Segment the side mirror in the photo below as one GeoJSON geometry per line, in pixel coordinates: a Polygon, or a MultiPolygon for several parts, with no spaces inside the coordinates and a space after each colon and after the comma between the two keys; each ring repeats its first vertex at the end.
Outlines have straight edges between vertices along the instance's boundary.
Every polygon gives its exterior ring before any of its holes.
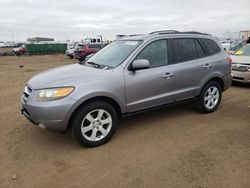
{"type": "Polygon", "coordinates": [[[150,62],[146,59],[137,59],[139,60],[134,60],[131,65],[131,70],[134,71],[138,70],[143,69],[149,68],[150,62]]]}

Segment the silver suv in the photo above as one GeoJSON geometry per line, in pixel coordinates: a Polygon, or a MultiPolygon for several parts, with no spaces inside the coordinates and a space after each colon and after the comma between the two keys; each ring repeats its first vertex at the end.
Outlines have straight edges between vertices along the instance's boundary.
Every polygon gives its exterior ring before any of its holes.
{"type": "Polygon", "coordinates": [[[107,142],[113,135],[117,127],[119,119],[125,116],[169,105],[175,103],[192,100],[196,103],[199,110],[205,113],[209,113],[215,111],[219,105],[222,97],[222,92],[229,88],[231,84],[231,60],[222,47],[215,38],[208,34],[196,32],[182,32],[166,30],[155,32],[145,35],[122,38],[105,47],[85,62],[61,67],[48,70],[37,75],[28,81],[21,98],[22,107],[21,111],[30,121],[42,128],[64,132],[71,129],[73,135],[80,144],[90,147],[98,146],[107,142]]]}

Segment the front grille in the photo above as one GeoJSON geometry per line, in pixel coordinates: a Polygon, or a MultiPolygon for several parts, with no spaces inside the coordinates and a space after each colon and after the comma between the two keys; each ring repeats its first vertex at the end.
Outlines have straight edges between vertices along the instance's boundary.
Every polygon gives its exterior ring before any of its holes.
{"type": "Polygon", "coordinates": [[[233,64],[232,66],[232,70],[235,71],[245,72],[249,71],[250,67],[249,65],[246,65],[242,64],[244,65],[238,64],[233,64]]]}
{"type": "Polygon", "coordinates": [[[29,97],[32,92],[32,88],[28,86],[25,86],[22,97],[23,101],[26,103],[29,97]]]}

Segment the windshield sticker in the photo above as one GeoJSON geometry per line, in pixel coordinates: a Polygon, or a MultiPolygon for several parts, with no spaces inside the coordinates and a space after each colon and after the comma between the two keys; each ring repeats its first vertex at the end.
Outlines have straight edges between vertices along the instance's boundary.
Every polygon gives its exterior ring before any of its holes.
{"type": "Polygon", "coordinates": [[[134,41],[128,41],[124,44],[126,45],[130,45],[134,46],[137,45],[138,42],[134,41]]]}

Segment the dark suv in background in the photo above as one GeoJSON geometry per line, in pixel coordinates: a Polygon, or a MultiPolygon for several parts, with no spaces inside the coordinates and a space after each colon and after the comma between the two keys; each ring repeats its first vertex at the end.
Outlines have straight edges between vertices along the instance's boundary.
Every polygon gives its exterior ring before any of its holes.
{"type": "Polygon", "coordinates": [[[81,61],[85,60],[85,57],[89,55],[97,52],[105,46],[102,44],[85,44],[87,45],[83,45],[82,48],[79,48],[74,51],[74,57],[75,59],[79,59],[79,61],[81,61]]]}
{"type": "MultiPolygon", "coordinates": [[[[195,32],[159,31],[144,35],[118,39],[101,50],[84,62],[52,69],[39,74],[29,80],[24,90],[22,97],[22,112],[27,118],[40,127],[56,131],[63,131],[70,130],[79,143],[89,147],[98,146],[107,142],[113,136],[118,124],[118,120],[122,117],[157,108],[186,101],[192,100],[200,111],[204,113],[210,113],[216,110],[220,103],[222,96],[222,92],[229,88],[231,84],[231,59],[217,40],[217,39],[207,34],[195,32]]],[[[89,49],[89,45],[84,49],[89,49]]]]}

